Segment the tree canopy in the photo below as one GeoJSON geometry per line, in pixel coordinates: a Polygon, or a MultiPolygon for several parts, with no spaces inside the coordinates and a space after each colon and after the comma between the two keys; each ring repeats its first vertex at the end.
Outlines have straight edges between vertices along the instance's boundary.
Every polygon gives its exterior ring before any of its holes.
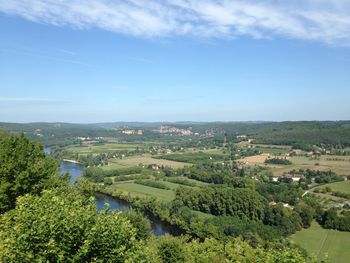
{"type": "Polygon", "coordinates": [[[42,145],[38,143],[31,141],[23,135],[12,135],[0,137],[0,214],[15,207],[16,197],[29,193],[39,194],[46,186],[50,177],[54,174],[58,167],[56,162],[44,154],[42,145]]]}

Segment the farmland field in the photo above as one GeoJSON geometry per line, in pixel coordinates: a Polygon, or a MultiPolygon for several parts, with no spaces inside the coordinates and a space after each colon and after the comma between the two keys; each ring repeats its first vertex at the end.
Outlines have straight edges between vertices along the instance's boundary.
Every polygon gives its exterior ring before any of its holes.
{"type": "Polygon", "coordinates": [[[344,193],[350,194],[350,181],[342,181],[340,182],[339,182],[323,185],[322,188],[329,187],[330,187],[332,191],[338,191],[344,193]]]}
{"type": "Polygon", "coordinates": [[[118,190],[128,194],[128,193],[132,195],[132,196],[145,197],[155,197],[163,201],[169,202],[174,199],[175,195],[174,191],[170,190],[161,189],[133,183],[134,182],[124,182],[122,183],[116,183],[112,185],[107,187],[108,190],[118,190]]]}
{"type": "Polygon", "coordinates": [[[259,147],[255,147],[254,149],[260,151],[264,153],[274,154],[278,155],[279,154],[285,154],[290,152],[290,149],[282,148],[259,147]]]}
{"type": "Polygon", "coordinates": [[[141,145],[135,144],[131,144],[111,143],[106,143],[104,144],[89,145],[75,146],[70,146],[65,148],[65,149],[74,153],[83,154],[93,154],[111,152],[115,151],[128,150],[134,150],[141,145]]]}
{"type": "Polygon", "coordinates": [[[143,156],[138,156],[128,157],[124,159],[109,159],[110,165],[103,169],[115,169],[136,166],[140,164],[147,165],[156,164],[160,166],[168,166],[174,168],[181,168],[189,164],[182,162],[168,160],[151,158],[153,157],[145,155],[143,156]]]}
{"type": "Polygon", "coordinates": [[[243,162],[244,164],[251,165],[260,165],[265,166],[265,161],[268,157],[268,155],[266,154],[260,154],[262,155],[258,155],[250,156],[237,160],[239,162],[243,162]]]}
{"type": "Polygon", "coordinates": [[[350,158],[342,156],[322,156],[317,159],[311,159],[308,157],[298,156],[294,156],[290,160],[293,164],[285,167],[273,170],[274,175],[280,176],[285,172],[287,172],[293,169],[310,169],[323,171],[327,170],[331,170],[336,173],[340,175],[350,175],[350,158]],[[344,161],[329,160],[330,157],[335,159],[340,158],[344,160],[344,161]]]}
{"type": "Polygon", "coordinates": [[[311,255],[316,256],[320,261],[327,254],[329,257],[329,262],[334,263],[344,263],[349,262],[350,254],[349,246],[350,242],[350,232],[339,232],[341,231],[323,229],[317,222],[313,222],[309,229],[304,229],[291,236],[290,239],[293,243],[295,243],[299,245],[303,248],[311,255]]]}
{"type": "Polygon", "coordinates": [[[228,155],[223,153],[219,154],[215,153],[207,153],[200,151],[196,152],[190,152],[179,154],[169,154],[160,156],[159,158],[162,158],[168,160],[181,162],[192,163],[213,162],[222,161],[228,159],[229,159],[228,155]]]}
{"type": "MultiPolygon", "coordinates": [[[[278,165],[268,165],[272,170],[274,176],[280,176],[284,173],[288,172],[294,169],[296,170],[301,169],[307,169],[318,170],[322,171],[331,170],[339,175],[350,175],[350,156],[332,156],[324,155],[319,158],[313,159],[303,156],[294,156],[289,159],[292,163],[291,165],[286,165],[282,166],[278,165]]],[[[261,154],[263,155],[249,156],[237,161],[242,162],[246,165],[255,165],[266,166],[264,162],[267,158],[267,154],[261,154]]]]}

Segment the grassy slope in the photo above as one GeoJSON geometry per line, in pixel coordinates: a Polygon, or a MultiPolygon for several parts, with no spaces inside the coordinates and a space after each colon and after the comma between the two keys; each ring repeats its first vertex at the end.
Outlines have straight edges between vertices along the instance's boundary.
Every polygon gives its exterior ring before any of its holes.
{"type": "MultiPolygon", "coordinates": [[[[147,156],[136,156],[130,157],[123,159],[111,159],[110,161],[114,167],[114,169],[122,168],[139,165],[141,163],[144,165],[156,164],[162,166],[162,165],[167,166],[174,168],[181,168],[185,166],[185,165],[189,165],[191,164],[180,162],[161,159],[156,159],[146,155],[147,156]]],[[[113,168],[108,168],[111,169],[113,168]]]]}
{"type": "Polygon", "coordinates": [[[108,187],[110,189],[122,191],[126,193],[129,193],[134,196],[145,197],[154,197],[158,198],[163,201],[169,202],[174,199],[175,195],[174,196],[174,191],[170,190],[160,189],[142,185],[133,183],[134,182],[127,181],[129,182],[125,182],[114,184],[113,185],[108,187]]]}
{"type": "Polygon", "coordinates": [[[135,150],[137,146],[141,146],[140,145],[134,144],[125,144],[111,143],[107,143],[105,144],[90,145],[84,146],[72,146],[66,147],[66,150],[71,151],[75,153],[82,154],[86,154],[93,153],[91,154],[97,153],[101,153],[117,151],[122,150],[135,150]]]}
{"type": "Polygon", "coordinates": [[[323,170],[331,170],[340,175],[350,175],[350,158],[342,156],[322,156],[317,160],[306,157],[302,157],[296,156],[298,157],[293,157],[289,160],[294,164],[278,168],[273,170],[274,175],[279,176],[288,171],[295,169],[304,169],[323,170]],[[337,161],[327,160],[327,158],[343,158],[349,161],[337,161]],[[315,164],[318,163],[318,165],[315,164]]]}
{"type": "Polygon", "coordinates": [[[338,191],[343,193],[347,193],[350,194],[350,182],[349,180],[347,181],[343,181],[329,184],[323,185],[322,184],[321,188],[329,187],[333,190],[331,191],[338,191]]]}
{"type": "Polygon", "coordinates": [[[321,260],[326,254],[330,257],[330,262],[335,263],[344,263],[349,262],[350,256],[349,244],[350,244],[350,232],[339,232],[341,231],[323,229],[317,222],[313,222],[311,227],[298,232],[290,237],[291,241],[299,245],[303,248],[307,250],[310,255],[316,256],[321,260]]]}

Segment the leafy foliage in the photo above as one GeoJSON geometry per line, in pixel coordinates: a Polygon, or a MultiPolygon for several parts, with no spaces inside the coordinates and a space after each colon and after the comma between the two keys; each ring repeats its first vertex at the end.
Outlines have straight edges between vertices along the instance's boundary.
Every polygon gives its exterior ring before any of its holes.
{"type": "Polygon", "coordinates": [[[42,190],[48,186],[50,179],[57,169],[57,163],[53,160],[45,155],[43,151],[43,147],[38,143],[29,140],[23,135],[11,135],[0,138],[0,214],[15,207],[16,198],[27,193],[39,194],[42,190]]]}
{"type": "Polygon", "coordinates": [[[98,215],[93,199],[85,197],[73,189],[45,190],[41,197],[28,195],[19,198],[16,208],[4,214],[0,221],[0,262],[28,262],[33,261],[48,262],[89,262],[102,257],[104,261],[123,262],[130,256],[129,252],[135,249],[135,230],[126,218],[117,213],[109,215],[108,211],[98,215]]]}

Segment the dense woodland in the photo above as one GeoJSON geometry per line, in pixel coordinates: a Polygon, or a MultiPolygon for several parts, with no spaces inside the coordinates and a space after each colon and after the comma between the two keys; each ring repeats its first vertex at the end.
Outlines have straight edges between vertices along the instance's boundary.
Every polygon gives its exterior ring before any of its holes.
{"type": "MultiPolygon", "coordinates": [[[[19,133],[25,132],[29,137],[46,145],[66,145],[74,143],[79,143],[75,137],[104,137],[117,136],[123,141],[130,142],[150,140],[173,141],[176,136],[170,136],[162,135],[152,131],[162,125],[169,125],[186,129],[191,128],[194,133],[211,137],[210,144],[223,143],[225,136],[229,141],[237,140],[236,136],[244,134],[254,139],[256,143],[288,145],[302,145],[305,149],[309,148],[313,145],[329,145],[341,147],[350,146],[350,121],[302,121],[297,122],[231,122],[193,123],[189,122],[183,123],[111,123],[89,124],[47,123],[13,124],[15,123],[0,123],[0,128],[19,133]],[[145,130],[143,136],[125,136],[117,130],[114,130],[125,126],[145,130]],[[36,132],[38,128],[43,136],[37,136],[36,132]]],[[[188,146],[193,145],[209,145],[203,138],[199,138],[195,136],[190,136],[192,140],[184,140],[181,136],[177,139],[188,146]]]]}

